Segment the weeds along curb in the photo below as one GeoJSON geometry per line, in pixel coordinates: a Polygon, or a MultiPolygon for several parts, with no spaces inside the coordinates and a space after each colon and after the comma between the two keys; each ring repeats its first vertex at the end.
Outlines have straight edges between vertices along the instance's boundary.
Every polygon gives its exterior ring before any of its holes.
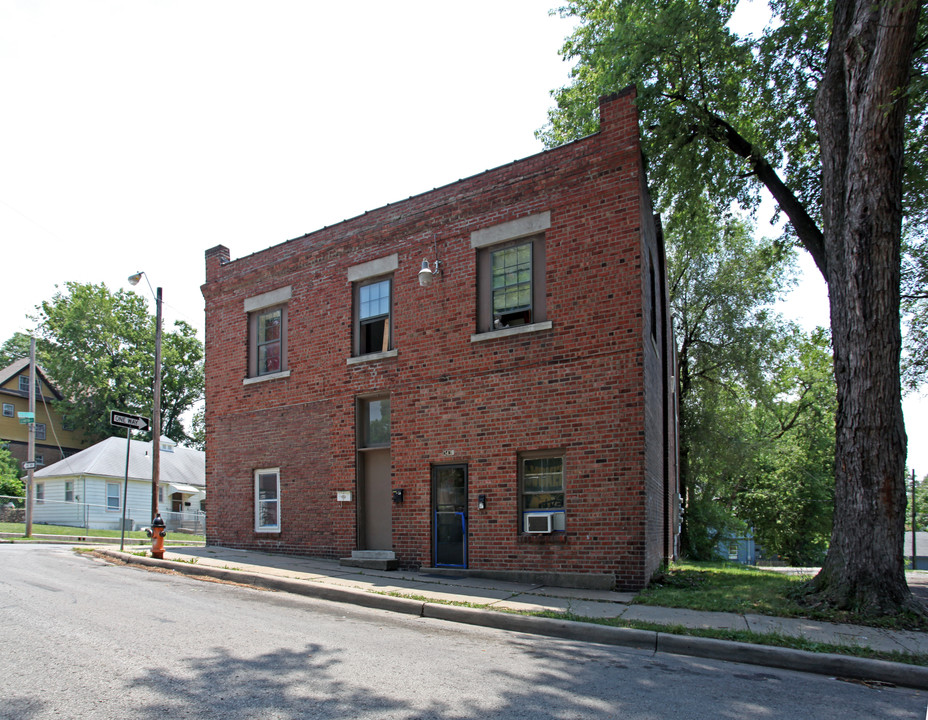
{"type": "Polygon", "coordinates": [[[428,618],[577,641],[628,647],[649,651],[741,663],[861,680],[874,680],[928,691],[928,667],[828,653],[817,653],[796,649],[604,625],[429,602],[304,580],[298,580],[174,561],[154,559],[108,549],[97,549],[96,554],[122,562],[170,570],[189,575],[197,575],[256,587],[428,618]]]}

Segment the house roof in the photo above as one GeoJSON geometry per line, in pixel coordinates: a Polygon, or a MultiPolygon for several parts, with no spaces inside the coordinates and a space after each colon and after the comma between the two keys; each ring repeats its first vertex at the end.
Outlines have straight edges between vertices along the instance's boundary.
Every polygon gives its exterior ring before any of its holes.
{"type": "MultiPolygon", "coordinates": [[[[28,369],[30,362],[29,358],[20,358],[4,368],[0,369],[0,388],[10,380],[28,369]]],[[[44,384],[54,395],[56,399],[61,400],[63,397],[59,390],[49,378],[41,366],[36,365],[36,372],[44,384]]],[[[23,394],[18,391],[13,391],[3,388],[4,392],[18,395],[23,394]]]]}
{"type": "MultiPolygon", "coordinates": [[[[122,478],[126,476],[126,462],[127,442],[124,438],[110,437],[71,456],[35,472],[33,478],[42,479],[91,475],[107,477],[122,478]]],[[[170,451],[163,450],[160,454],[160,483],[181,486],[195,486],[201,489],[205,487],[205,452],[177,446],[170,451]]],[[[130,440],[128,477],[131,479],[150,483],[152,476],[151,442],[130,440]]]]}

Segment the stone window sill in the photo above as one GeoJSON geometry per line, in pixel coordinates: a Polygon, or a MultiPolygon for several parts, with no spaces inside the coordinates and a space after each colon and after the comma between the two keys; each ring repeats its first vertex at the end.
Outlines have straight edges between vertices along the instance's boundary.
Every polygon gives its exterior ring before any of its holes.
{"type": "Polygon", "coordinates": [[[248,385],[278,379],[290,377],[290,370],[253,377],[243,379],[243,385],[248,385]]]}
{"type": "Polygon", "coordinates": [[[471,336],[470,342],[479,342],[519,335],[546,331],[552,329],[553,325],[552,321],[541,322],[475,334],[471,336]]]}
{"type": "Polygon", "coordinates": [[[356,357],[347,358],[347,365],[351,366],[353,365],[377,361],[385,359],[397,357],[398,353],[397,349],[390,350],[376,353],[371,353],[356,357]]]}

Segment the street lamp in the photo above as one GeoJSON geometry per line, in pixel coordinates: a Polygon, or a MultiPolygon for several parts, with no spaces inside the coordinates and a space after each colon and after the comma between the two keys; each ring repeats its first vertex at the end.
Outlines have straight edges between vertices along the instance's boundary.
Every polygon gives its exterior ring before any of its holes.
{"type": "MultiPolygon", "coordinates": [[[[161,354],[162,332],[162,288],[158,287],[155,294],[156,307],[155,370],[153,392],[153,432],[152,455],[152,490],[151,513],[153,519],[158,513],[158,503],[160,472],[161,403],[161,354]]],[[[151,291],[152,290],[147,274],[142,270],[128,277],[129,284],[136,286],[144,275],[151,291]]]]}

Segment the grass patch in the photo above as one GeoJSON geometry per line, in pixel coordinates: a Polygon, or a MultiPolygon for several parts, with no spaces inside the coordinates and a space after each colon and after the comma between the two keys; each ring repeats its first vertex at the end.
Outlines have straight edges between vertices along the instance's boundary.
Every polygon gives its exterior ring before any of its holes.
{"type": "MultiPolygon", "coordinates": [[[[92,529],[64,526],[49,525],[33,523],[32,529],[33,534],[52,535],[73,535],[85,537],[100,537],[117,538],[121,537],[121,530],[92,529]]],[[[13,533],[25,536],[25,524],[2,522],[0,526],[0,532],[13,533]]],[[[174,534],[170,539],[194,542],[205,542],[205,537],[201,535],[174,534]]],[[[149,540],[144,531],[127,531],[124,536],[128,538],[149,540]]]]}
{"type": "Polygon", "coordinates": [[[749,631],[723,629],[691,628],[680,625],[664,625],[639,621],[629,621],[618,618],[592,618],[551,611],[524,612],[524,614],[551,618],[679,635],[701,637],[788,648],[818,653],[830,653],[890,661],[923,666],[928,664],[928,654],[910,653],[899,651],[880,651],[865,647],[838,645],[823,643],[776,633],[757,633],[749,631]]]}
{"type": "Polygon", "coordinates": [[[730,563],[676,563],[655,576],[650,585],[635,597],[634,603],[639,604],[741,614],[750,613],[792,618],[805,618],[837,623],[847,623],[887,628],[928,630],[928,621],[909,613],[879,618],[820,607],[808,607],[793,599],[797,591],[810,576],[792,575],[730,563]]]}
{"type": "Polygon", "coordinates": [[[371,590],[370,593],[406,599],[410,599],[431,604],[445,605],[472,608],[475,609],[489,609],[488,604],[481,604],[464,601],[455,601],[443,599],[438,599],[416,594],[393,591],[377,591],[371,590]]]}

